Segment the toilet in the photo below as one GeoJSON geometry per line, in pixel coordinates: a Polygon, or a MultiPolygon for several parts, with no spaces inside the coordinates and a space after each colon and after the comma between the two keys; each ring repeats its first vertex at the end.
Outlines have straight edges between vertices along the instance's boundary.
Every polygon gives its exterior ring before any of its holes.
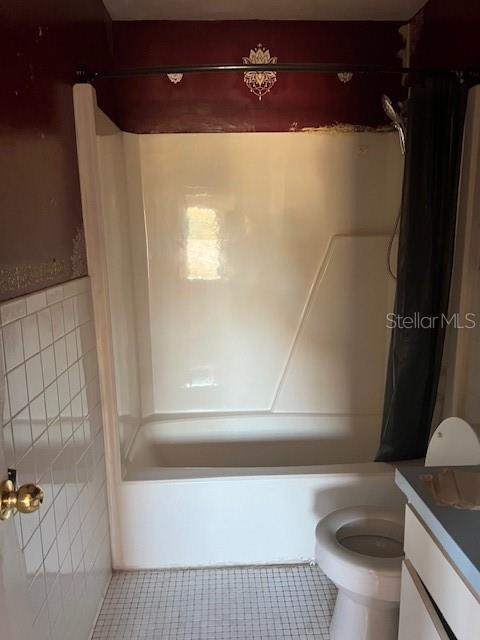
{"type": "Polygon", "coordinates": [[[402,511],[385,507],[359,506],[341,509],[330,514],[319,523],[316,530],[316,561],[322,570],[338,588],[338,594],[330,629],[330,640],[392,640],[397,637],[401,565],[403,554],[404,517],[402,511]]]}
{"type": "MultiPolygon", "coordinates": [[[[401,510],[386,507],[368,506],[356,506],[341,509],[333,512],[319,522],[316,529],[316,560],[320,568],[339,589],[330,628],[330,640],[396,640],[398,636],[398,618],[400,594],[400,581],[403,547],[404,518],[401,510]]],[[[427,466],[480,464],[480,431],[459,418],[452,417],[443,421],[433,434],[426,457],[427,466]]]]}

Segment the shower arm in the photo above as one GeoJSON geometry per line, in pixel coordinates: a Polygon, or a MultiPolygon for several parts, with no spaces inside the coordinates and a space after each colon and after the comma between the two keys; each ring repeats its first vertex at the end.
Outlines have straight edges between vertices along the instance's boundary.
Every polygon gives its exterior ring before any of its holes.
{"type": "Polygon", "coordinates": [[[170,65],[140,68],[94,71],[85,66],[79,66],[76,71],[76,79],[78,83],[92,83],[96,80],[157,75],[214,72],[313,72],[329,74],[349,73],[358,74],[407,74],[425,76],[455,76],[460,83],[469,82],[473,84],[480,83],[480,68],[460,69],[396,67],[377,65],[354,65],[334,63],[271,63],[267,64],[217,64],[195,65],[170,65]]]}

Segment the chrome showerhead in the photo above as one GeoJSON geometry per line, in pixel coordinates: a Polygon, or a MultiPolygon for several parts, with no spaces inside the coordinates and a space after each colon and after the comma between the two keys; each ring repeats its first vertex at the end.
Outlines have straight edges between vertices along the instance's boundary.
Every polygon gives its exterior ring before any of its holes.
{"type": "Polygon", "coordinates": [[[405,154],[406,146],[406,129],[405,122],[401,115],[396,111],[390,98],[386,95],[382,95],[382,106],[385,113],[389,118],[392,122],[393,125],[398,132],[400,141],[401,150],[403,154],[405,154]]]}
{"type": "Polygon", "coordinates": [[[383,94],[382,97],[382,106],[385,113],[393,122],[399,122],[400,118],[395,109],[391,100],[387,95],[383,94]]]}

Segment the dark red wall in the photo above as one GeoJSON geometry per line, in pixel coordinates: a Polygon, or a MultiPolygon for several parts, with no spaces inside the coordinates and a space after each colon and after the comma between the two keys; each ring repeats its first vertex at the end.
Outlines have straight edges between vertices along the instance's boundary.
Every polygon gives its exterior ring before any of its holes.
{"type": "MultiPolygon", "coordinates": [[[[395,98],[401,92],[398,76],[355,76],[348,84],[342,84],[337,77],[310,73],[277,73],[277,82],[270,93],[260,100],[245,87],[242,73],[186,74],[181,83],[173,85],[165,75],[109,81],[115,87],[118,122],[123,130],[134,132],[287,131],[296,122],[298,128],[344,123],[372,126],[387,124],[380,105],[380,95],[385,92],[395,98]]],[[[115,61],[119,69],[172,64],[240,63],[258,43],[262,43],[279,62],[331,62],[363,64],[399,65],[397,53],[404,46],[397,30],[400,24],[389,22],[267,22],[259,21],[195,22],[141,21],[137,22],[115,22],[113,26],[115,61]]]]}
{"type": "Polygon", "coordinates": [[[480,66],[480,0],[430,0],[411,22],[414,27],[414,50],[412,62],[415,66],[438,66],[457,67],[480,66]]]}
{"type": "MultiPolygon", "coordinates": [[[[0,0],[0,55],[2,71],[0,105],[0,301],[70,279],[72,275],[73,240],[82,223],[73,116],[72,89],[75,67],[82,62],[99,67],[111,66],[110,21],[100,0],[0,0]]],[[[106,110],[110,107],[100,90],[100,100],[106,110]]]]}

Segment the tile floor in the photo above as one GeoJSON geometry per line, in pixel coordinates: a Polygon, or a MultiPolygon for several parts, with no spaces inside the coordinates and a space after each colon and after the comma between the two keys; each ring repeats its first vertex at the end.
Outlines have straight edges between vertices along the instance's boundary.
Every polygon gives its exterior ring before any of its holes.
{"type": "Polygon", "coordinates": [[[282,640],[329,640],[328,631],[336,594],[335,587],[315,565],[276,566],[215,569],[200,569],[118,572],[114,574],[96,624],[92,640],[282,640]]]}

